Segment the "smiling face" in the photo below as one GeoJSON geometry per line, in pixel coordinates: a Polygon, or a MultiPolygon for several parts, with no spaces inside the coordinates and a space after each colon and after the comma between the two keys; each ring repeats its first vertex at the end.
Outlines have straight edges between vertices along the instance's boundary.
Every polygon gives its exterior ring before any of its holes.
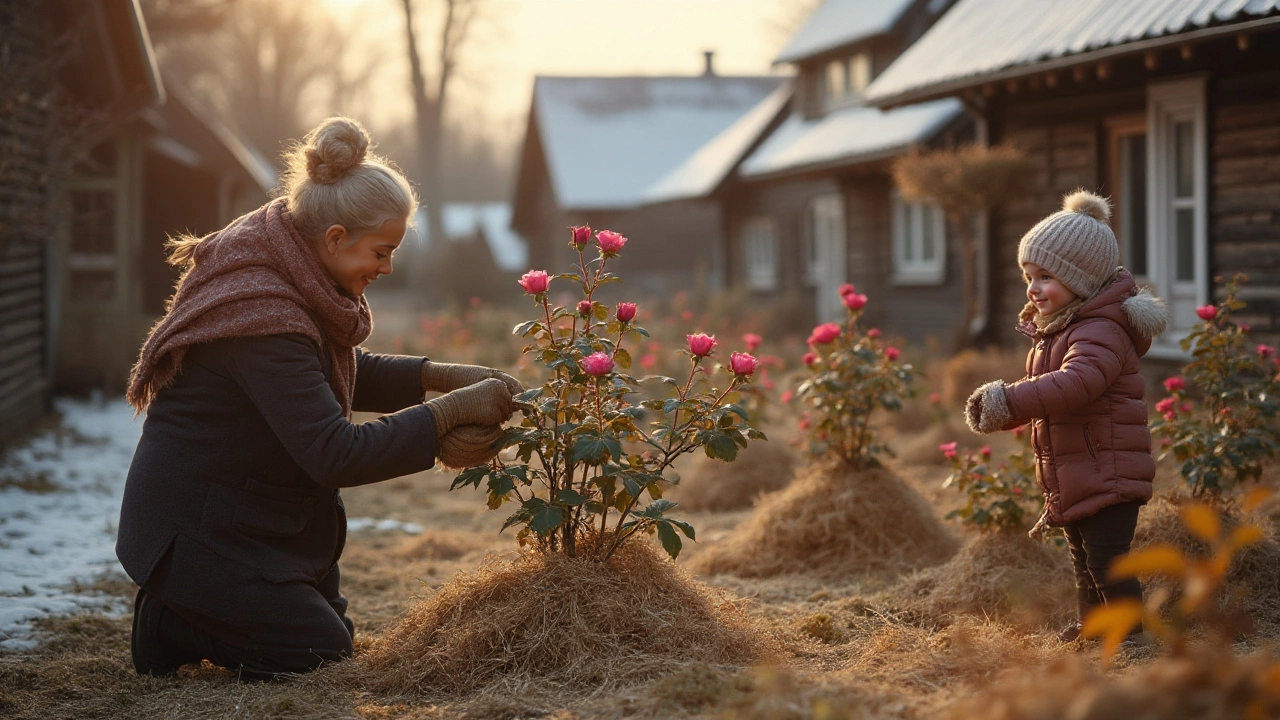
{"type": "Polygon", "coordinates": [[[1076,295],[1068,289],[1050,272],[1032,262],[1026,262],[1022,265],[1024,272],[1024,280],[1027,284],[1027,296],[1034,304],[1040,316],[1047,316],[1061,309],[1071,302],[1076,299],[1076,295]]]}
{"type": "Polygon", "coordinates": [[[408,223],[403,219],[391,219],[372,230],[366,232],[353,243],[350,235],[342,225],[331,225],[326,232],[319,247],[321,262],[337,285],[353,297],[361,296],[369,284],[381,276],[392,272],[392,254],[401,245],[408,223]]]}

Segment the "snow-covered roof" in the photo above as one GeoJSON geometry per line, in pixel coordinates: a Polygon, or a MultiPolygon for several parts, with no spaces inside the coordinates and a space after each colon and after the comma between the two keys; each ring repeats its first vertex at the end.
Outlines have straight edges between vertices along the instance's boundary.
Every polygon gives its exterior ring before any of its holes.
{"type": "Polygon", "coordinates": [[[738,120],[645,190],[644,199],[648,204],[707,196],[716,188],[743,158],[751,147],[760,140],[761,134],[776,120],[787,104],[792,92],[791,84],[785,84],[773,92],[738,120]]]}
{"type": "Polygon", "coordinates": [[[1071,0],[961,0],[881,74],[865,91],[865,98],[880,105],[897,105],[946,95],[980,83],[1001,80],[1127,52],[1136,52],[1182,40],[1238,30],[1243,23],[1280,23],[1280,0],[1071,0]]]}
{"type": "Polygon", "coordinates": [[[813,13],[803,27],[794,35],[776,58],[774,63],[792,63],[890,31],[903,12],[911,5],[911,0],[826,0],[813,13]]]}
{"type": "Polygon", "coordinates": [[[870,161],[902,152],[912,144],[927,139],[962,112],[961,102],[949,98],[887,111],[872,107],[851,107],[835,111],[820,119],[806,120],[797,113],[793,114],[741,164],[740,171],[744,177],[756,177],[808,169],[870,161]]]}
{"type": "Polygon", "coordinates": [[[557,204],[564,210],[628,209],[642,205],[645,190],[742,117],[787,80],[783,76],[732,77],[709,75],[694,77],[538,77],[534,85],[533,108],[557,204]]]}
{"type": "MultiPolygon", "coordinates": [[[[449,240],[457,241],[474,237],[477,230],[481,230],[496,264],[503,271],[514,271],[526,269],[528,254],[527,244],[511,227],[511,206],[505,202],[486,202],[482,203],[444,203],[442,219],[446,236],[449,240]]],[[[420,248],[430,244],[428,210],[421,207],[415,217],[414,241],[420,248]]]]}

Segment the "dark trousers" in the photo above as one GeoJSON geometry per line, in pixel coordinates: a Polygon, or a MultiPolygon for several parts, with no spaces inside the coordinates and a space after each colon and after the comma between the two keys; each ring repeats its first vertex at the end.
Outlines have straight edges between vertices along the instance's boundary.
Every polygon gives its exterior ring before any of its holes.
{"type": "Polygon", "coordinates": [[[1123,598],[1142,599],[1142,589],[1137,579],[1111,580],[1107,572],[1114,560],[1130,551],[1140,506],[1139,502],[1125,502],[1105,507],[1093,515],[1063,527],[1069,545],[1077,591],[1078,606],[1081,620],[1094,608],[1123,598]]]}
{"type": "Polygon", "coordinates": [[[339,592],[340,576],[337,566],[317,584],[301,582],[263,583],[263,587],[247,588],[246,597],[270,597],[271,602],[246,602],[217,617],[164,599],[164,587],[139,589],[135,609],[133,653],[136,667],[140,657],[166,657],[176,665],[208,660],[214,664],[239,671],[244,679],[274,679],[316,670],[321,664],[349,658],[353,651],[354,626],[346,615],[347,599],[339,592]]]}

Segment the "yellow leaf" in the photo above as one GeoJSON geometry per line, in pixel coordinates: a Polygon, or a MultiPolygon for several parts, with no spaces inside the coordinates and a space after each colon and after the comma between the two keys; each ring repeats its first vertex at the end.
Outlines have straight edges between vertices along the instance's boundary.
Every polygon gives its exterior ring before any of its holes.
{"type": "Polygon", "coordinates": [[[1264,671],[1262,678],[1262,686],[1268,693],[1276,696],[1280,696],[1280,664],[1274,664],[1264,671]]]}
{"type": "Polygon", "coordinates": [[[1087,638],[1102,637],[1102,655],[1104,663],[1110,661],[1121,643],[1126,637],[1143,619],[1144,611],[1141,601],[1134,599],[1122,599],[1097,608],[1090,612],[1084,620],[1081,635],[1087,638]]]}
{"type": "Polygon", "coordinates": [[[1193,573],[1185,582],[1182,597],[1179,604],[1183,612],[1188,615],[1194,614],[1205,607],[1214,600],[1218,584],[1208,573],[1193,573]]]}
{"type": "Polygon", "coordinates": [[[1153,544],[1141,550],[1135,551],[1121,557],[1114,561],[1109,571],[1109,578],[1114,579],[1122,579],[1132,577],[1144,577],[1160,574],[1179,576],[1185,572],[1187,561],[1180,551],[1168,544],[1153,544]]]}
{"type": "Polygon", "coordinates": [[[1218,512],[1204,504],[1195,503],[1187,505],[1182,509],[1181,516],[1183,524],[1197,537],[1206,542],[1213,542],[1221,536],[1221,521],[1218,512]]]}
{"type": "Polygon", "coordinates": [[[1262,529],[1253,525],[1242,525],[1234,530],[1228,538],[1226,544],[1226,548],[1233,552],[1244,547],[1260,542],[1265,537],[1262,529]]]}
{"type": "Polygon", "coordinates": [[[1244,498],[1242,504],[1242,509],[1246,514],[1251,513],[1258,509],[1273,493],[1273,489],[1265,486],[1259,486],[1252,489],[1244,498]]]}

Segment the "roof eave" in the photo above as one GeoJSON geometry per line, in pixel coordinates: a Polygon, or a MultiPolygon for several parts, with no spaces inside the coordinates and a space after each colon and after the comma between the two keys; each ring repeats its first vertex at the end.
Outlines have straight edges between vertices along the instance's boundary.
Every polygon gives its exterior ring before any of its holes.
{"type": "Polygon", "coordinates": [[[906,143],[870,152],[822,161],[802,164],[756,174],[740,175],[741,181],[749,183],[769,181],[797,175],[834,170],[873,163],[879,161],[893,158],[907,151],[914,143],[906,143]]]}
{"type": "Polygon", "coordinates": [[[832,45],[798,54],[780,55],[772,61],[771,66],[775,66],[790,64],[798,64],[828,55],[834,54],[891,34],[889,31],[878,31],[856,37],[850,40],[844,40],[832,45]]]}
{"type": "Polygon", "coordinates": [[[1280,25],[1280,15],[1239,23],[1234,23],[1115,45],[1034,63],[1014,66],[983,74],[960,78],[887,95],[865,94],[865,102],[886,109],[957,95],[963,91],[989,83],[1007,81],[1041,73],[1072,68],[1079,65],[1126,56],[1185,42],[1201,41],[1280,25]]]}

